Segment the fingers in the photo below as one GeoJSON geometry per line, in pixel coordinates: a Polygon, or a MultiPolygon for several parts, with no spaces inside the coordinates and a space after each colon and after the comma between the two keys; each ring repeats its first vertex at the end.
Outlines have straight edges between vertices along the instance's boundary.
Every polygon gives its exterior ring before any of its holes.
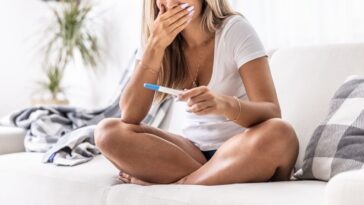
{"type": "MultiPolygon", "coordinates": [[[[182,18],[187,16],[188,17],[192,17],[192,16],[194,13],[194,6],[189,7],[184,9],[181,9],[179,6],[175,8],[173,9],[179,8],[177,13],[176,11],[173,15],[169,15],[171,13],[168,13],[173,11],[167,11],[165,15],[161,15],[161,21],[165,23],[166,26],[172,26],[182,19],[182,18]],[[169,17],[166,17],[167,14],[169,17]]],[[[174,30],[174,29],[175,28],[171,29],[174,30]]],[[[187,18],[186,20],[188,20],[187,18]]],[[[176,27],[175,25],[174,27],[176,27]]]]}
{"type": "Polygon", "coordinates": [[[213,107],[208,107],[208,108],[201,110],[197,112],[195,112],[195,114],[201,116],[202,115],[206,115],[212,113],[214,109],[213,107]]]}
{"type": "Polygon", "coordinates": [[[188,7],[188,4],[182,4],[168,10],[166,8],[164,5],[160,5],[160,10],[157,18],[153,27],[153,36],[159,44],[163,47],[170,45],[175,38],[182,30],[186,28],[189,23],[192,19],[194,12],[194,6],[188,7]]]}
{"type": "Polygon", "coordinates": [[[201,87],[194,88],[186,91],[179,96],[179,100],[186,100],[190,98],[192,98],[208,91],[208,90],[207,86],[199,86],[201,87]]]}
{"type": "Polygon", "coordinates": [[[167,9],[163,6],[165,10],[166,12],[163,14],[165,15],[161,15],[161,19],[164,20],[168,19],[172,17],[178,13],[182,11],[184,11],[188,9],[188,4],[182,4],[180,5],[175,7],[167,11],[166,10],[167,9]]]}
{"type": "Polygon", "coordinates": [[[188,112],[192,112],[197,113],[201,112],[206,109],[211,108],[213,108],[213,103],[210,101],[206,101],[198,103],[197,103],[192,106],[188,109],[187,110],[188,112]]]}
{"type": "Polygon", "coordinates": [[[192,19],[193,12],[189,14],[182,17],[178,20],[172,25],[171,24],[170,31],[172,35],[176,35],[184,29],[189,23],[192,19]]]}
{"type": "Polygon", "coordinates": [[[179,26],[171,32],[172,37],[173,36],[176,36],[181,32],[189,25],[190,21],[186,21],[181,25],[179,26]]]}
{"type": "Polygon", "coordinates": [[[189,8],[182,10],[184,11],[179,12],[168,19],[169,23],[169,25],[173,25],[174,24],[182,18],[185,17],[191,17],[195,11],[194,12],[194,7],[189,7],[189,8]]]}
{"type": "Polygon", "coordinates": [[[187,17],[191,17],[192,14],[193,16],[194,10],[189,10],[187,9],[178,13],[172,17],[168,19],[168,22],[170,26],[172,26],[178,22],[182,19],[187,17]]]}
{"type": "Polygon", "coordinates": [[[216,105],[214,100],[214,96],[209,92],[208,93],[209,89],[205,86],[199,86],[201,87],[194,88],[190,90],[185,91],[184,93],[179,96],[179,100],[187,100],[187,105],[190,107],[185,111],[190,112],[192,112],[198,115],[204,115],[208,114],[213,113],[216,108],[216,105]]]}
{"type": "Polygon", "coordinates": [[[199,95],[188,99],[187,101],[187,105],[190,106],[195,105],[193,104],[199,103],[204,101],[208,101],[213,99],[214,98],[210,95],[206,93],[199,95]]]}

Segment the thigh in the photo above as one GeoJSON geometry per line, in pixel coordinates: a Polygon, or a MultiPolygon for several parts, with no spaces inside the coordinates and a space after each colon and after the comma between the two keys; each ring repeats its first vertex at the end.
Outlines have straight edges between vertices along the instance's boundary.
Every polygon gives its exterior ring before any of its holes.
{"type": "MultiPolygon", "coordinates": [[[[171,134],[161,131],[155,132],[157,130],[145,125],[138,125],[125,123],[118,119],[105,119],[99,123],[95,130],[95,141],[97,146],[105,157],[109,159],[117,168],[141,180],[153,183],[172,183],[191,173],[203,165],[194,159],[190,154],[174,143],[180,144],[183,142],[181,137],[175,137],[171,134]]],[[[191,149],[193,145],[189,145],[181,144],[182,147],[191,149]]]]}
{"type": "Polygon", "coordinates": [[[209,161],[197,170],[181,180],[182,183],[189,184],[212,185],[236,183],[258,182],[262,182],[270,180],[288,180],[296,158],[298,149],[296,136],[292,127],[280,119],[272,119],[247,129],[243,132],[234,136],[229,139],[220,147],[209,161]]]}
{"type": "Polygon", "coordinates": [[[207,160],[199,148],[192,143],[191,141],[184,137],[173,133],[171,133],[162,129],[153,127],[145,124],[141,124],[137,129],[136,132],[147,133],[155,135],[176,145],[179,147],[197,161],[202,164],[205,164],[207,160]]]}

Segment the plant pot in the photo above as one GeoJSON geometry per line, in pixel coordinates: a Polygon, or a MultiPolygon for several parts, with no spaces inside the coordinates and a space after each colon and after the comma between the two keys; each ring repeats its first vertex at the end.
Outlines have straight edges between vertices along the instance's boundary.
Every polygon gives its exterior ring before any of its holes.
{"type": "Polygon", "coordinates": [[[66,97],[66,96],[63,92],[59,92],[56,94],[52,94],[48,91],[40,90],[42,91],[34,92],[31,98],[31,102],[32,106],[36,106],[53,105],[61,105],[66,106],[64,105],[69,105],[69,101],[66,97]]]}
{"type": "Polygon", "coordinates": [[[61,100],[59,99],[32,99],[32,105],[35,106],[52,105],[58,105],[56,106],[63,105],[69,105],[69,101],[66,99],[61,100]]]}

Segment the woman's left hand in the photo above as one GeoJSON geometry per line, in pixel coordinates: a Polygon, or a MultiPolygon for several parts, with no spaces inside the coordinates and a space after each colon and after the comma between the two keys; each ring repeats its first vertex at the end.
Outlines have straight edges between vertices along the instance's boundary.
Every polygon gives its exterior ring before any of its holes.
{"type": "Polygon", "coordinates": [[[198,115],[202,115],[213,114],[221,115],[223,114],[224,106],[224,100],[223,96],[216,94],[209,90],[210,89],[206,86],[202,86],[187,90],[183,92],[183,93],[179,95],[178,99],[182,101],[187,101],[188,108],[187,110],[188,112],[192,112],[198,115]]]}

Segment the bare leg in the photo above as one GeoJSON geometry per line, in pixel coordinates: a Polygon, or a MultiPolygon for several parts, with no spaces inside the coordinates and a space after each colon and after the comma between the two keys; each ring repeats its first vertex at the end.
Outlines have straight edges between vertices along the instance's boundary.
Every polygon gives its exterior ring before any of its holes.
{"type": "Polygon", "coordinates": [[[298,154],[298,143],[295,132],[291,126],[280,119],[271,119],[246,130],[241,134],[235,136],[226,141],[209,161],[197,170],[181,179],[176,183],[183,184],[215,185],[224,184],[254,182],[262,182],[270,180],[289,180],[290,175],[298,154]]]}
{"type": "Polygon", "coordinates": [[[95,131],[95,141],[97,146],[101,151],[116,167],[130,175],[147,182],[164,184],[176,182],[183,177],[191,173],[201,167],[206,160],[200,150],[185,138],[165,132],[159,129],[144,125],[137,125],[127,124],[118,119],[106,119],[101,122],[95,131]]]}

